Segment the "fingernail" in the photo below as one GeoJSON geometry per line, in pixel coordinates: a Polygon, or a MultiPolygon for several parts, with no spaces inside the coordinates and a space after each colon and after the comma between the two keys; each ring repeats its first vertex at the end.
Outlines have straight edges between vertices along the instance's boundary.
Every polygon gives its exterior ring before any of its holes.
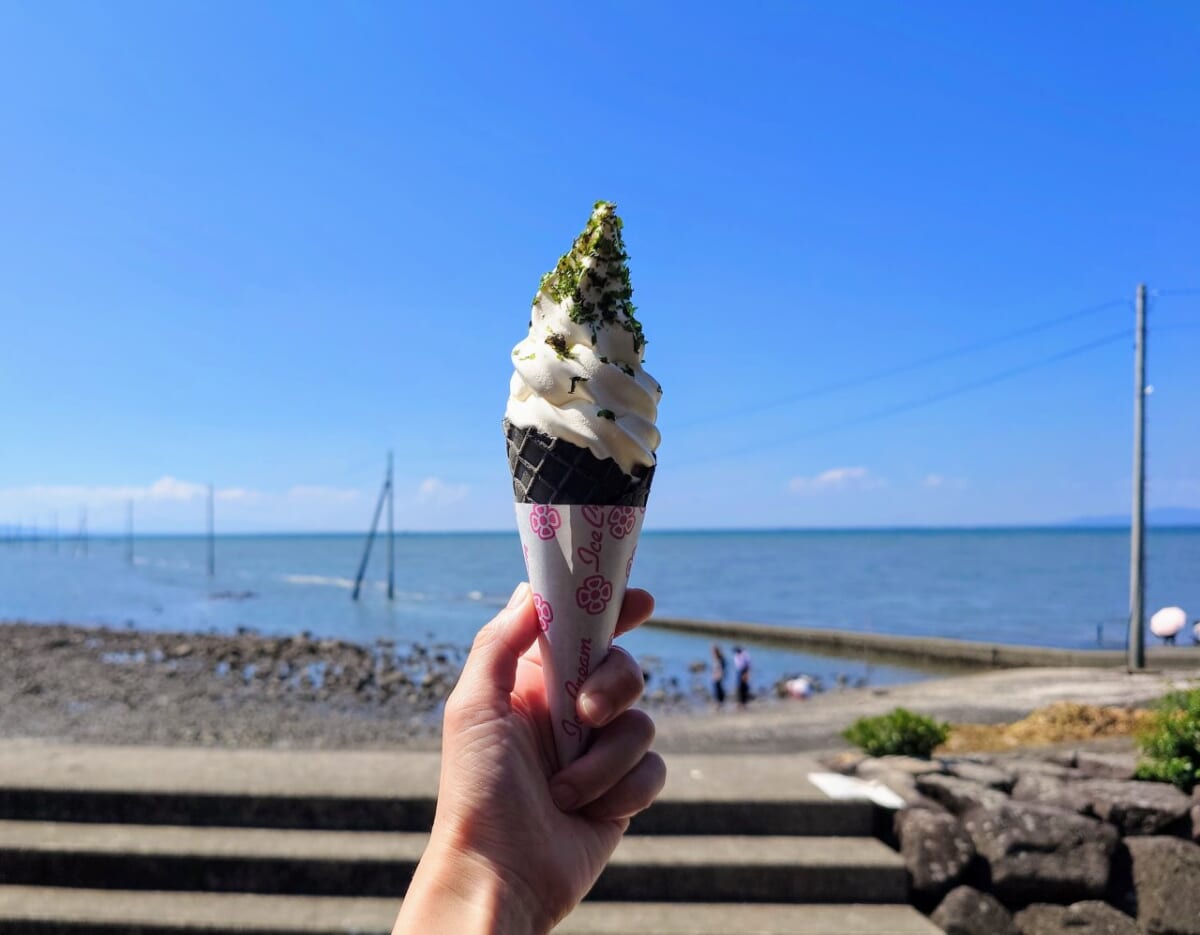
{"type": "Polygon", "coordinates": [[[551,785],[551,795],[559,809],[563,811],[570,811],[575,808],[579,798],[577,790],[572,786],[565,782],[556,782],[551,785]]]}
{"type": "Polygon", "coordinates": [[[529,584],[524,581],[517,585],[505,609],[512,609],[523,602],[529,589],[529,584]]]}
{"type": "Polygon", "coordinates": [[[579,697],[579,706],[584,716],[592,723],[598,725],[606,723],[612,712],[612,705],[605,696],[584,691],[579,697]]]}

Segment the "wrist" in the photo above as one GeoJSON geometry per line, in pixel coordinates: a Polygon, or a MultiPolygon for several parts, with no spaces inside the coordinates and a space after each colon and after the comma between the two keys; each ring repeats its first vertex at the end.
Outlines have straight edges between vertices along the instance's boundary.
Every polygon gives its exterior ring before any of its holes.
{"type": "Polygon", "coordinates": [[[411,932],[445,932],[462,935],[532,935],[549,931],[554,921],[543,917],[531,890],[507,878],[470,851],[442,838],[435,830],[417,868],[404,900],[394,935],[411,932]]]}

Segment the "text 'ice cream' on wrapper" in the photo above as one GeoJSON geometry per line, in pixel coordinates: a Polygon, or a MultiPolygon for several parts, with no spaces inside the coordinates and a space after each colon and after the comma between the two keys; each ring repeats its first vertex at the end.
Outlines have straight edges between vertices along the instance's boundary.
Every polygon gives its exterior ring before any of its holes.
{"type": "Polygon", "coordinates": [[[598,201],[584,231],[541,282],[533,303],[528,335],[512,351],[514,369],[504,422],[520,535],[541,632],[539,639],[553,731],[560,767],[569,764],[585,750],[589,734],[575,713],[579,689],[609,650],[630,574],[654,472],[660,436],[655,424],[661,387],[642,367],[646,341],[635,313],[620,220],[612,203],[598,201]]]}

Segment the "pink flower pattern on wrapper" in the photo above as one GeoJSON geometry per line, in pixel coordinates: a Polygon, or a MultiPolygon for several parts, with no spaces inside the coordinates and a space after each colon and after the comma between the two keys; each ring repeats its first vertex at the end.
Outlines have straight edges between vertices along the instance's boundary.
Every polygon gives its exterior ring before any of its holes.
{"type": "Polygon", "coordinates": [[[636,547],[631,554],[627,563],[626,573],[627,583],[631,575],[633,562],[636,555],[636,547]]]}
{"type": "Polygon", "coordinates": [[[632,533],[636,522],[636,515],[633,507],[614,507],[609,516],[609,531],[614,538],[621,539],[632,533]]]}
{"type": "Polygon", "coordinates": [[[586,578],[576,592],[576,599],[579,607],[591,615],[596,615],[603,612],[613,597],[613,584],[599,574],[594,574],[586,578]]]}
{"type": "Polygon", "coordinates": [[[539,539],[548,540],[555,537],[556,531],[561,525],[561,518],[559,512],[554,507],[545,505],[534,505],[530,513],[530,529],[539,539]]]}
{"type": "Polygon", "coordinates": [[[539,594],[534,593],[533,599],[538,620],[539,629],[543,632],[547,632],[550,625],[554,619],[553,609],[550,603],[539,594]]]}

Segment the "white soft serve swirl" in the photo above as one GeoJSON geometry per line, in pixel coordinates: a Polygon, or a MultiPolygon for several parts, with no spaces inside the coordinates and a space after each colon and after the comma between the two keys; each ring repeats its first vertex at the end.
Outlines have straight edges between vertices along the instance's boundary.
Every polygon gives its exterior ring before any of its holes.
{"type": "MultiPolygon", "coordinates": [[[[530,333],[513,351],[514,370],[505,416],[514,426],[534,428],[543,433],[589,449],[599,459],[611,458],[629,475],[637,468],[654,466],[661,435],[655,425],[660,385],[644,371],[633,335],[617,322],[599,325],[593,338],[592,326],[571,321],[572,298],[557,303],[543,287],[533,305],[530,333]],[[545,340],[552,335],[564,336],[567,348],[565,359],[545,340]],[[613,420],[597,414],[603,409],[613,413],[613,420]]],[[[583,265],[590,265],[595,259],[587,258],[583,265]]]]}

